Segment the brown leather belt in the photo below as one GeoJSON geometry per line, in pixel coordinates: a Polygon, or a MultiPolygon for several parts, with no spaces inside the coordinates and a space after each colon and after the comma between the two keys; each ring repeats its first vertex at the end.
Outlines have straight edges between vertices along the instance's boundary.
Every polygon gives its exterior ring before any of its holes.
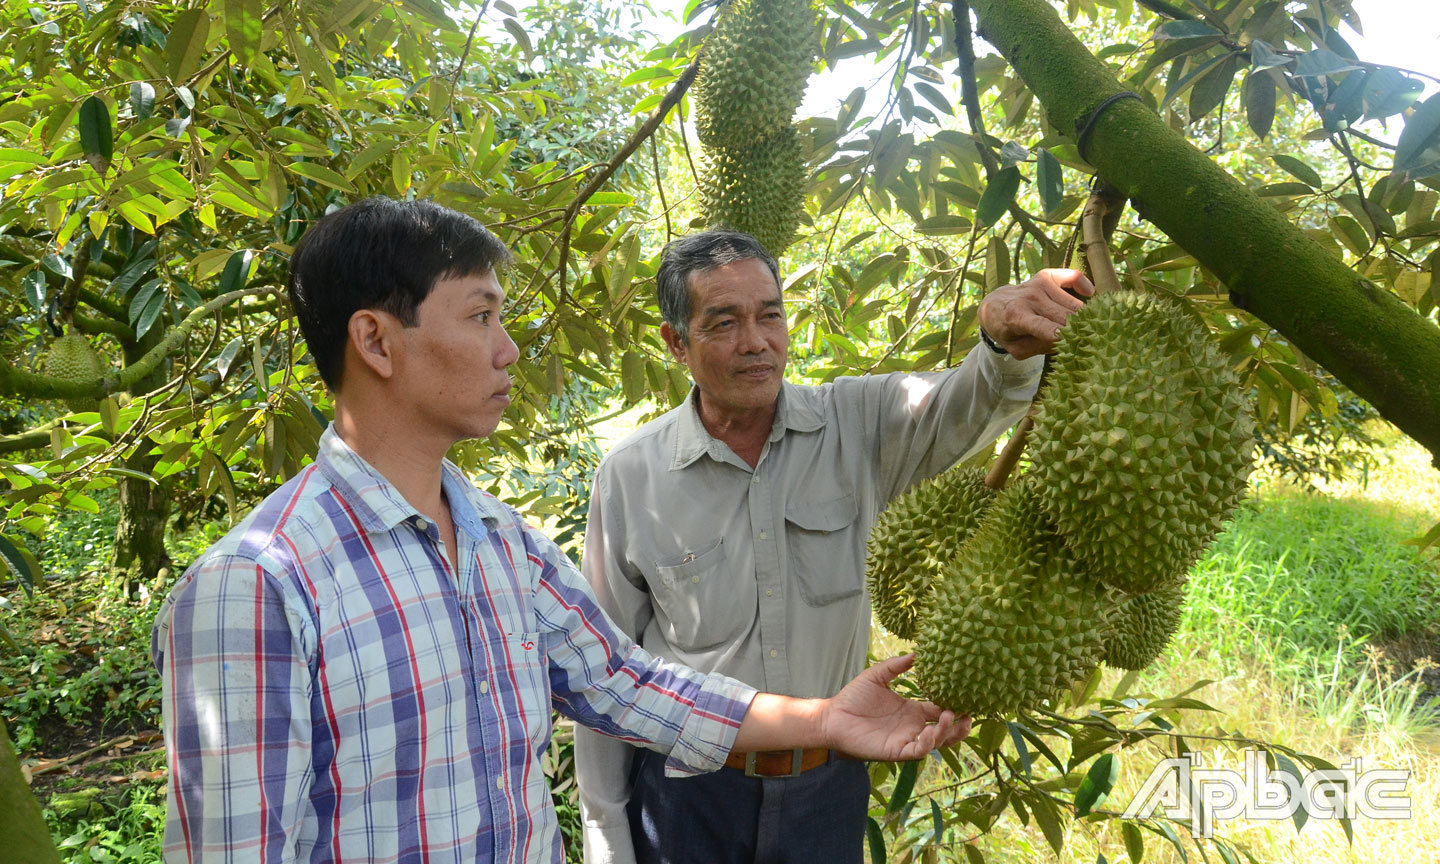
{"type": "Polygon", "coordinates": [[[725,761],[726,767],[744,771],[746,776],[772,777],[793,777],[831,762],[832,751],[826,749],[811,748],[803,749],[742,753],[732,752],[725,761]]]}

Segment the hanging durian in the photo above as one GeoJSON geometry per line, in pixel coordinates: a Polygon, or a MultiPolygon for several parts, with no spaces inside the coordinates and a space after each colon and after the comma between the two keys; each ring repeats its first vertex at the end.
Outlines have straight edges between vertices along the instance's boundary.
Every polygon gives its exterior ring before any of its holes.
{"type": "Polygon", "coordinates": [[[1148,594],[1132,596],[1121,602],[1112,617],[1112,627],[1106,637],[1103,661],[1109,666],[1129,670],[1140,670],[1150,665],[1163,651],[1178,628],[1182,615],[1185,598],[1184,581],[1178,584],[1166,586],[1148,594]]]}
{"type": "Polygon", "coordinates": [[[806,171],[802,146],[797,130],[787,127],[766,140],[744,149],[715,148],[704,153],[700,181],[700,209],[707,227],[724,227],[752,234],[774,257],[781,255],[793,239],[803,214],[806,171]]]}
{"type": "Polygon", "coordinates": [[[919,622],[915,672],[920,689],[937,705],[977,716],[999,716],[1034,706],[1091,673],[1101,661],[1109,620],[1119,596],[1085,576],[1041,506],[1035,475],[1026,475],[1001,492],[967,545],[958,551],[933,588],[934,595],[919,622]]]}
{"type": "Polygon", "coordinates": [[[1119,291],[1095,296],[1067,319],[1036,417],[1032,457],[1042,484],[1044,504],[1077,559],[1094,577],[1129,594],[1143,594],[1179,582],[1243,497],[1253,462],[1253,419],[1235,376],[1203,327],[1168,299],[1133,291],[1119,291]]]}
{"type": "MultiPolygon", "coordinates": [[[[102,360],[85,336],[72,331],[54,341],[48,349],[43,366],[46,375],[68,381],[91,381],[101,376],[104,370],[102,360]]],[[[96,399],[83,397],[62,400],[74,412],[97,410],[98,403],[96,399]]]]}
{"type": "Polygon", "coordinates": [[[818,11],[809,0],[732,0],[705,41],[694,92],[697,133],[706,148],[746,149],[789,127],[803,96],[818,47],[818,11]]]}
{"type": "Polygon", "coordinates": [[[925,481],[892,502],[878,517],[867,542],[867,586],[876,617],[887,630],[905,639],[915,639],[916,622],[926,602],[935,573],[968,541],[996,494],[984,484],[985,471],[977,468],[956,468],[925,481]]]}

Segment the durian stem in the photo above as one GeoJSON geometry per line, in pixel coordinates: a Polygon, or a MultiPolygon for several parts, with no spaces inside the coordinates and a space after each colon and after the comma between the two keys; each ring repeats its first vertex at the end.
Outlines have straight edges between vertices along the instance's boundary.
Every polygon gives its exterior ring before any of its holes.
{"type": "Polygon", "coordinates": [[[1121,288],[1107,241],[1104,234],[1103,221],[1110,205],[1106,197],[1098,189],[1088,200],[1082,217],[1083,245],[1086,259],[1090,267],[1092,280],[1097,293],[1117,291],[1121,288]]]}
{"type": "Polygon", "coordinates": [[[1033,405],[1031,411],[1023,418],[1001,452],[995,463],[985,477],[983,482],[986,487],[997,491],[1003,488],[1020,459],[1030,430],[1033,426],[1033,405]]]}

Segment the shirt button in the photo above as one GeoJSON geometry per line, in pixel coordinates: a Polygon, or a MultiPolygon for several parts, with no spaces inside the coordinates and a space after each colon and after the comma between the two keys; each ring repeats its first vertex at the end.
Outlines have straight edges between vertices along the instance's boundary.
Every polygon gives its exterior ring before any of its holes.
{"type": "Polygon", "coordinates": [[[694,576],[692,576],[692,583],[699,583],[701,578],[697,575],[694,576]]]}
{"type": "Polygon", "coordinates": [[[769,589],[767,588],[764,594],[768,597],[773,597],[774,591],[773,593],[773,589],[769,589]]]}
{"type": "Polygon", "coordinates": [[[763,530],[759,532],[759,539],[763,540],[767,539],[767,533],[763,530]]]}
{"type": "Polygon", "coordinates": [[[496,776],[496,785],[497,789],[504,790],[504,780],[503,776],[496,776]]]}
{"type": "Polygon", "coordinates": [[[481,680],[478,685],[479,691],[483,694],[489,693],[489,685],[487,680],[481,680]]]}
{"type": "Polygon", "coordinates": [[[422,517],[416,517],[415,524],[418,529],[422,532],[426,532],[429,528],[429,524],[428,520],[422,517]]]}
{"type": "Polygon", "coordinates": [[[778,657],[778,651],[775,649],[771,649],[769,653],[770,657],[774,658],[778,657]]]}

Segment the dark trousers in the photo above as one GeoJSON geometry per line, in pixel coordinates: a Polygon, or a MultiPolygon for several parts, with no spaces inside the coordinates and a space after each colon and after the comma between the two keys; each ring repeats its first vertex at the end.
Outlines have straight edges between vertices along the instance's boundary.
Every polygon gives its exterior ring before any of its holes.
{"type": "Polygon", "coordinates": [[[861,864],[870,785],[865,762],[837,760],[793,778],[748,778],[739,770],[724,768],[709,774],[677,778],[663,777],[664,755],[644,750],[638,752],[632,772],[633,794],[627,807],[637,864],[861,864]]]}

